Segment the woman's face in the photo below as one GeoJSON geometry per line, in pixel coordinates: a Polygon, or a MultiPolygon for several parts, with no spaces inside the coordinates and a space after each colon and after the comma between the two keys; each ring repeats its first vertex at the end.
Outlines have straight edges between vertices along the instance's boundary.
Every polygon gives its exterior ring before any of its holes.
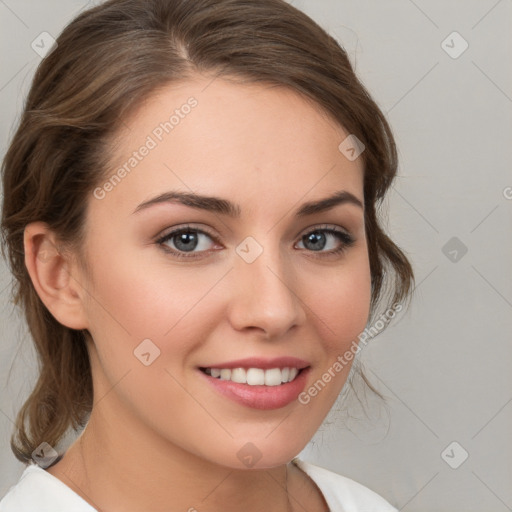
{"type": "Polygon", "coordinates": [[[370,300],[370,273],[363,210],[363,171],[361,158],[349,159],[337,147],[349,135],[309,102],[288,89],[200,79],[164,88],[143,104],[125,123],[113,148],[110,180],[101,182],[88,201],[86,253],[91,271],[87,276],[75,269],[89,331],[94,341],[90,348],[96,407],[111,432],[132,431],[139,441],[233,468],[270,467],[286,463],[306,446],[333,404],[346,380],[350,363],[336,364],[367,324],[370,300]],[[274,384],[288,375],[274,371],[263,373],[263,368],[306,367],[291,383],[276,385],[236,384],[207,375],[201,368],[223,368],[222,377],[227,377],[229,366],[253,368],[247,372],[233,371],[232,377],[274,384]],[[310,206],[342,192],[350,199],[330,202],[323,209],[310,206]],[[182,202],[174,193],[190,196],[182,202]],[[239,363],[235,362],[250,357],[258,360],[239,363]]]}

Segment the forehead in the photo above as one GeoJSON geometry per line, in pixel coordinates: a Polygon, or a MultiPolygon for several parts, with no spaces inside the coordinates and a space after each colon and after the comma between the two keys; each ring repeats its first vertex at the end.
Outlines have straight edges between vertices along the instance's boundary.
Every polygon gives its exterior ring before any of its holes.
{"type": "Polygon", "coordinates": [[[291,89],[267,84],[239,83],[221,78],[198,78],[193,80],[170,85],[160,89],[142,102],[129,118],[125,119],[115,141],[108,177],[121,174],[121,179],[116,179],[105,199],[113,208],[135,206],[153,194],[171,189],[200,192],[218,196],[240,197],[242,207],[250,198],[272,204],[271,197],[278,198],[278,203],[295,202],[309,192],[311,198],[329,195],[336,189],[344,189],[362,198],[363,163],[361,158],[350,162],[337,147],[349,134],[316,104],[291,89]]]}

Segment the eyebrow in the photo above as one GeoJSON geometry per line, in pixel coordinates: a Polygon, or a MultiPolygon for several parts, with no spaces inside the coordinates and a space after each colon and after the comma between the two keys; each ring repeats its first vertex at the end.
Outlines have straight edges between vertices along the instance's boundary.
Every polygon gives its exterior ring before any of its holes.
{"type": "MultiPolygon", "coordinates": [[[[186,206],[236,218],[241,217],[241,209],[239,205],[228,200],[217,197],[200,195],[199,194],[173,191],[169,191],[161,194],[138,205],[134,212],[134,214],[157,204],[166,203],[178,203],[186,206]]],[[[363,205],[362,201],[350,192],[341,190],[326,198],[315,201],[304,203],[296,212],[296,217],[303,217],[312,215],[329,210],[340,204],[353,204],[363,209],[363,205]]]]}

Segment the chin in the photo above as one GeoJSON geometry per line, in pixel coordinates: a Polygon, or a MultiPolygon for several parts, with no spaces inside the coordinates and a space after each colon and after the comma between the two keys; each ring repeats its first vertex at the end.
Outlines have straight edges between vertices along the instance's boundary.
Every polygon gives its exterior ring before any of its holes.
{"type": "Polygon", "coordinates": [[[306,445],[309,439],[305,439],[302,443],[295,440],[285,445],[285,441],[281,437],[277,435],[272,440],[273,433],[266,438],[264,437],[252,440],[246,437],[244,440],[232,442],[232,449],[227,447],[216,457],[212,454],[214,458],[213,462],[232,469],[251,469],[256,470],[268,469],[285,465],[298,455],[306,445]]]}

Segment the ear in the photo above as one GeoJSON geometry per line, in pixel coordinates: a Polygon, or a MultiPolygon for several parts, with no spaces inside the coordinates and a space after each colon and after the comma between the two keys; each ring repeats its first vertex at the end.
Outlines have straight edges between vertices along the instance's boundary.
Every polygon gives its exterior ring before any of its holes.
{"type": "Polygon", "coordinates": [[[41,300],[58,322],[70,328],[79,330],[88,328],[88,324],[84,306],[85,291],[81,285],[81,277],[78,273],[77,265],[73,266],[73,262],[70,256],[60,252],[57,237],[44,222],[34,222],[27,225],[24,231],[25,264],[35,289],[41,300]]]}

